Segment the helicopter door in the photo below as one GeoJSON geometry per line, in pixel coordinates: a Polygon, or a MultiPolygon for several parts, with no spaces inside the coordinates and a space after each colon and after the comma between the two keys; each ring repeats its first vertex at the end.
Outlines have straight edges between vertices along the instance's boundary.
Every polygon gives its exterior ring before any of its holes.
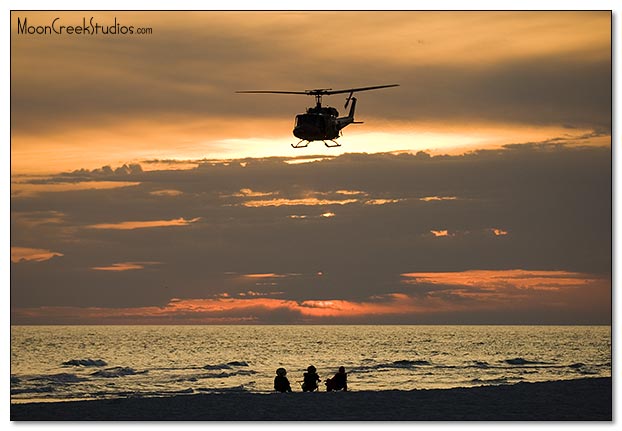
{"type": "Polygon", "coordinates": [[[305,114],[301,114],[296,116],[296,124],[295,122],[296,127],[301,127],[317,129],[321,125],[318,122],[318,116],[316,115],[305,114]]]}

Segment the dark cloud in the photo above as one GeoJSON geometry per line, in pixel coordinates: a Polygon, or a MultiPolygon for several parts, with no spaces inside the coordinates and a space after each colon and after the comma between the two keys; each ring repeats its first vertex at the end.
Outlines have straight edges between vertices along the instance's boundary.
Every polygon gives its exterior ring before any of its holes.
{"type": "Polygon", "coordinates": [[[398,117],[443,121],[452,120],[534,124],[570,124],[578,126],[611,130],[611,69],[609,60],[590,61],[562,56],[551,56],[546,58],[513,60],[494,65],[463,67],[458,69],[447,67],[433,67],[417,68],[409,72],[404,71],[404,78],[398,79],[406,84],[400,90],[401,94],[388,96],[395,107],[386,106],[388,101],[378,100],[382,105],[381,110],[389,110],[398,117]]]}
{"type": "MultiPolygon", "coordinates": [[[[385,58],[379,48],[383,28],[408,23],[408,18],[395,13],[373,19],[373,15],[358,20],[349,15],[330,14],[324,16],[324,39],[299,22],[294,15],[282,15],[271,26],[269,14],[258,16],[254,25],[252,16],[196,14],[186,21],[169,16],[169,22],[155,21],[160,30],[150,37],[117,39],[105,38],[13,38],[11,95],[12,127],[15,133],[39,133],[55,129],[73,129],[77,120],[90,127],[137,119],[151,121],[155,118],[183,122],[207,118],[281,118],[303,109],[311,100],[295,96],[245,95],[233,94],[237,90],[260,89],[301,90],[327,86],[335,88],[398,82],[400,89],[361,94],[360,111],[368,118],[413,121],[516,123],[523,124],[566,124],[578,127],[611,129],[611,64],[605,40],[599,40],[593,47],[578,49],[569,41],[559,40],[558,52],[522,54],[509,58],[498,54],[494,31],[486,35],[487,45],[480,46],[478,54],[490,52],[493,61],[475,62],[445,43],[430,51],[430,58],[441,56],[453,61],[421,62],[411,39],[391,39],[393,56],[385,58]],[[340,50],[332,35],[346,21],[364,35],[347,39],[346,45],[356,53],[367,47],[367,57],[340,50]],[[405,61],[416,53],[416,59],[405,61]]],[[[344,98],[334,96],[326,101],[341,109],[344,98]]],[[[450,26],[452,18],[440,16],[428,18],[450,26]]],[[[411,22],[422,19],[411,13],[411,22]]]]}
{"type": "Polygon", "coordinates": [[[11,279],[13,307],[54,306],[136,307],[165,305],[171,298],[209,298],[221,293],[283,292],[281,297],[288,300],[333,299],[364,301],[374,296],[404,292],[420,297],[404,284],[400,274],[410,272],[459,271],[471,269],[547,269],[611,275],[611,150],[536,144],[473,152],[462,156],[439,156],[375,154],[348,154],[328,160],[293,165],[280,158],[246,159],[246,168],[233,160],[226,164],[200,163],[196,169],[147,171],[137,168],[82,170],[49,178],[47,182],[82,181],[134,181],[140,185],[110,189],[45,192],[12,198],[12,245],[50,250],[64,254],[43,262],[12,263],[11,279]],[[195,220],[184,225],[129,229],[95,229],[93,224],[167,220],[195,220]],[[159,262],[141,269],[118,272],[92,270],[125,262],[159,262]],[[269,280],[241,279],[230,274],[297,274],[269,280]],[[272,201],[272,206],[244,206],[249,201],[272,201]],[[448,230],[453,236],[435,237],[430,230],[448,230]],[[434,196],[456,198],[439,200],[421,199],[434,196]],[[152,193],[159,190],[176,190],[171,194],[152,193]],[[492,229],[500,229],[508,234],[496,236],[492,229]]]}

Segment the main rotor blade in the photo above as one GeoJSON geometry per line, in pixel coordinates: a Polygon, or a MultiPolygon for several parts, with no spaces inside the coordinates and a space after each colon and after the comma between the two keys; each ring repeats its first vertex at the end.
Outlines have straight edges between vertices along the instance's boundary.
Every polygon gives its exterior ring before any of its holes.
{"type": "Polygon", "coordinates": [[[342,90],[326,91],[322,93],[328,95],[334,94],[347,93],[352,93],[361,91],[365,91],[384,88],[395,87],[400,85],[398,84],[389,84],[391,85],[386,85],[376,86],[366,87],[347,89],[342,90]]]}
{"type": "Polygon", "coordinates": [[[247,93],[264,94],[268,93],[273,94],[299,94],[305,95],[309,94],[306,92],[302,92],[282,91],[236,91],[236,93],[247,93]]]}
{"type": "Polygon", "coordinates": [[[268,91],[264,90],[254,91],[236,91],[236,93],[257,94],[293,94],[308,95],[317,96],[337,94],[346,93],[353,93],[363,91],[393,87],[399,86],[399,84],[388,84],[390,85],[385,85],[365,87],[346,89],[341,90],[323,89],[317,89],[302,91],[268,91]]]}

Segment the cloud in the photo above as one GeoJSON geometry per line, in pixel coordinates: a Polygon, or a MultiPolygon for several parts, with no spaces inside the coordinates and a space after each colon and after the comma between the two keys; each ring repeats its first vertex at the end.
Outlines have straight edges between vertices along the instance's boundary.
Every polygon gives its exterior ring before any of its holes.
{"type": "Polygon", "coordinates": [[[273,197],[279,195],[279,192],[258,192],[247,189],[243,189],[238,193],[231,196],[246,198],[247,197],[271,197],[270,199],[248,200],[242,202],[241,205],[249,207],[284,206],[317,206],[346,205],[360,202],[369,205],[384,205],[389,204],[398,203],[403,199],[376,198],[370,197],[368,193],[356,190],[336,190],[327,192],[313,191],[301,191],[301,197],[295,199],[282,197],[273,197]]]}
{"type": "Polygon", "coordinates": [[[244,202],[242,205],[249,207],[281,206],[315,206],[338,205],[345,205],[358,202],[358,199],[351,199],[335,200],[312,198],[290,199],[283,198],[281,199],[255,200],[244,202]]]}
{"type": "Polygon", "coordinates": [[[40,262],[44,261],[49,260],[56,256],[63,256],[63,253],[50,251],[50,250],[34,248],[24,247],[11,246],[11,261],[15,263],[34,261],[35,262],[40,262]]]}
{"type": "Polygon", "coordinates": [[[367,205],[382,205],[398,203],[402,200],[400,199],[373,199],[363,202],[367,205]]]}
{"type": "MultiPolygon", "coordinates": [[[[611,269],[611,151],[607,148],[531,144],[457,155],[429,156],[406,154],[347,154],[311,163],[287,164],[288,158],[244,159],[246,168],[233,159],[228,164],[197,161],[196,168],[147,170],[116,176],[115,171],[80,172],[81,180],[137,180],[133,187],[55,192],[11,197],[11,240],[13,245],[45,244],[45,250],[62,250],[63,258],[37,263],[37,270],[16,263],[11,270],[12,306],[35,313],[41,307],[70,307],[77,320],[81,309],[97,309],[96,315],[105,315],[104,310],[136,309],[131,321],[140,321],[139,310],[166,307],[172,297],[182,300],[215,300],[214,295],[226,292],[234,299],[280,299],[282,303],[232,303],[228,313],[205,313],[205,319],[251,319],[255,322],[299,322],[305,319],[347,323],[365,322],[476,322],[476,309],[488,316],[485,321],[545,322],[598,321],[608,314],[607,294],[611,269]],[[533,274],[520,282],[532,288],[519,289],[507,273],[505,291],[484,288],[498,279],[480,272],[483,287],[426,282],[414,289],[400,274],[419,273],[438,274],[470,271],[501,271],[516,267],[533,274]],[[591,281],[574,289],[555,288],[567,282],[563,277],[538,281],[537,271],[563,271],[569,274],[584,274],[591,281]],[[325,201],[322,205],[243,206],[243,202],[275,199],[325,201]],[[93,270],[94,266],[116,268],[111,263],[162,262],[156,270],[93,270]],[[404,313],[364,314],[387,302],[404,313]],[[176,190],[182,193],[170,197],[151,193],[158,190],[176,190]],[[369,205],[369,200],[399,200],[399,204],[369,205]],[[449,238],[435,238],[432,230],[455,234],[449,238]],[[249,290],[265,296],[239,296],[249,290]],[[180,229],[155,229],[166,225],[180,229]],[[337,214],[328,220],[321,214],[337,214]],[[282,291],[278,298],[267,294],[282,291]],[[307,301],[330,301],[331,305],[307,301]]],[[[170,318],[177,322],[199,322],[203,316],[186,311],[170,318]]],[[[47,180],[52,183],[65,177],[57,174],[47,180]]]]}
{"type": "MultiPolygon", "coordinates": [[[[496,237],[505,236],[509,234],[509,232],[502,229],[496,228],[481,228],[483,229],[471,230],[454,230],[450,231],[446,229],[433,229],[428,232],[434,237],[441,237],[452,238],[468,236],[480,236],[488,234],[492,235],[496,237]]],[[[427,233],[423,236],[429,236],[427,233]]]]}
{"type": "MultiPolygon", "coordinates": [[[[153,35],[116,41],[105,37],[15,37],[11,38],[11,171],[12,315],[17,323],[318,323],[517,323],[604,322],[610,314],[612,213],[611,116],[611,13],[607,11],[440,12],[438,11],[206,12],[92,12],[96,19],[153,27],[153,35]],[[346,129],[347,145],[329,150],[321,146],[295,151],[290,148],[292,119],[313,101],[305,97],[234,94],[245,89],[301,90],[321,87],[344,88],[396,82],[401,87],[361,93],[357,116],[365,125],[346,129]],[[340,34],[346,21],[349,38],[341,38],[339,59],[317,39],[318,19],[326,35],[340,34]],[[461,274],[478,282],[452,282],[449,274],[461,274]],[[412,274],[428,274],[425,282],[413,284],[412,274]]],[[[18,15],[38,26],[59,15],[64,23],[81,22],[83,12],[12,12],[13,35],[18,15]]],[[[341,110],[342,95],[323,100],[341,110]]]]}
{"type": "Polygon", "coordinates": [[[103,271],[107,271],[118,272],[144,269],[148,266],[160,264],[162,262],[122,262],[120,263],[115,263],[108,266],[100,266],[92,267],[91,270],[103,271]]]}
{"type": "Polygon", "coordinates": [[[249,290],[250,291],[238,293],[238,296],[243,297],[257,297],[274,296],[283,295],[284,292],[275,291],[273,292],[260,292],[249,290]]]}
{"type": "Polygon", "coordinates": [[[249,188],[245,188],[238,191],[240,192],[235,194],[232,196],[243,197],[259,197],[272,196],[275,194],[271,192],[262,192],[254,191],[249,188]]]}
{"type": "Polygon", "coordinates": [[[167,197],[178,196],[184,193],[180,191],[172,189],[165,189],[163,190],[157,190],[149,192],[151,195],[158,196],[167,197]]]}
{"type": "Polygon", "coordinates": [[[486,290],[498,290],[510,288],[517,289],[550,290],[559,290],[565,288],[574,288],[595,282],[600,280],[592,275],[565,271],[534,271],[516,269],[512,270],[473,270],[458,272],[418,273],[405,273],[400,275],[406,278],[405,283],[416,285],[421,284],[435,284],[456,286],[475,287],[486,290]]]}
{"type": "Polygon", "coordinates": [[[198,221],[202,218],[198,217],[187,220],[182,217],[177,219],[166,220],[136,221],[126,221],[114,223],[103,223],[86,226],[87,228],[98,229],[128,230],[149,228],[168,227],[185,226],[198,221]]]}
{"type": "Polygon", "coordinates": [[[35,322],[55,319],[62,322],[153,323],[165,323],[178,322],[199,324],[219,322],[234,323],[330,323],[354,321],[383,321],[399,318],[403,323],[428,322],[436,315],[453,314],[459,318],[479,316],[476,322],[490,322],[491,317],[498,319],[496,314],[500,307],[511,307],[511,312],[522,311],[524,320],[532,321],[533,317],[529,317],[529,310],[538,312],[548,309],[557,313],[566,308],[575,309],[586,300],[601,307],[609,301],[607,282],[586,274],[574,274],[561,271],[512,271],[469,271],[462,273],[413,273],[401,274],[417,289],[423,288],[423,296],[419,292],[393,293],[378,295],[360,300],[326,299],[310,299],[302,301],[268,297],[276,295],[282,296],[285,292],[265,292],[247,291],[236,294],[222,293],[213,298],[173,298],[161,307],[114,308],[90,307],[86,308],[68,307],[19,308],[12,310],[14,318],[24,321],[35,322]],[[558,283],[577,292],[574,296],[562,296],[558,283]],[[436,288],[425,287],[439,284],[436,288]]]}
{"type": "Polygon", "coordinates": [[[211,299],[172,299],[163,307],[150,307],[127,309],[113,309],[91,308],[87,309],[67,308],[16,310],[16,314],[26,318],[29,313],[31,317],[59,314],[63,315],[63,319],[102,319],[119,322],[129,319],[136,321],[164,321],[181,316],[193,322],[210,322],[216,319],[239,320],[240,323],[249,321],[266,322],[272,312],[287,316],[293,322],[320,322],[326,318],[334,318],[345,319],[355,317],[366,317],[372,315],[401,315],[405,313],[412,313],[426,309],[419,306],[404,294],[389,295],[381,302],[360,302],[341,300],[308,300],[299,302],[285,299],[265,298],[268,294],[249,291],[242,293],[236,298],[226,295],[211,299]]]}
{"type": "Polygon", "coordinates": [[[420,198],[420,200],[427,202],[434,201],[454,200],[455,200],[458,198],[454,196],[428,196],[420,198]]]}
{"type": "Polygon", "coordinates": [[[39,211],[28,211],[20,212],[14,211],[12,214],[12,222],[16,225],[18,224],[25,229],[44,226],[63,224],[64,222],[65,214],[57,211],[51,211],[41,210],[39,211]]]}
{"type": "Polygon", "coordinates": [[[53,183],[21,182],[13,182],[11,193],[14,196],[19,196],[32,195],[44,192],[60,192],[86,190],[99,189],[97,190],[114,188],[129,187],[141,184],[137,182],[103,181],[90,181],[86,182],[53,183]]]}
{"type": "Polygon", "coordinates": [[[264,273],[259,273],[257,274],[241,274],[240,276],[244,278],[251,279],[266,279],[283,278],[291,276],[290,274],[286,274],[264,273]]]}

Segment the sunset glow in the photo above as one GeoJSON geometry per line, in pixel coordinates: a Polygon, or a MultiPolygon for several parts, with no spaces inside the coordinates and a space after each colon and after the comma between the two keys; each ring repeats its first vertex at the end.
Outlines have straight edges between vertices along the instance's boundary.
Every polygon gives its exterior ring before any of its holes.
{"type": "Polygon", "coordinates": [[[94,267],[90,268],[93,270],[118,272],[143,269],[148,266],[152,265],[156,265],[161,262],[124,262],[122,263],[115,263],[108,266],[104,266],[94,267]]]}
{"type": "Polygon", "coordinates": [[[16,263],[21,262],[31,261],[40,262],[45,261],[51,259],[56,256],[63,256],[63,254],[58,252],[54,252],[49,250],[32,248],[25,247],[21,247],[11,246],[11,261],[16,263]]]}
{"type": "Polygon", "coordinates": [[[187,220],[183,218],[168,220],[142,221],[127,221],[116,223],[101,223],[88,226],[89,228],[96,229],[128,230],[150,228],[166,227],[185,226],[199,221],[202,218],[199,217],[187,220]]]}
{"type": "Polygon", "coordinates": [[[32,26],[44,26],[57,17],[67,25],[82,22],[83,11],[11,11],[11,179],[10,238],[11,317],[14,324],[464,324],[609,324],[611,315],[612,41],[611,11],[399,11],[90,11],[94,19],[150,27],[154,32],[142,35],[18,34],[17,19],[27,17],[32,26]],[[321,103],[346,117],[349,89],[383,85],[370,91],[357,91],[355,119],[334,142],[317,140],[299,149],[293,132],[295,117],[314,105],[315,99],[299,92],[323,87],[346,92],[324,96],[321,103]]]}
{"type": "MultiPolygon", "coordinates": [[[[447,286],[445,290],[431,291],[423,297],[415,293],[395,293],[372,297],[362,301],[334,299],[319,299],[300,301],[265,297],[284,294],[281,292],[265,292],[248,291],[233,295],[224,292],[211,299],[171,299],[165,306],[115,309],[111,308],[40,307],[14,310],[14,316],[33,320],[56,318],[65,321],[94,321],[148,323],[164,322],[172,318],[194,323],[213,323],[222,322],[237,323],[262,322],[269,313],[286,311],[296,316],[299,323],[320,323],[330,319],[367,318],[371,317],[408,316],[415,319],[435,313],[493,310],[503,304],[510,304],[521,309],[544,305],[552,307],[577,306],[583,301],[599,304],[608,300],[607,281],[590,275],[560,271],[537,271],[510,270],[506,271],[467,271],[459,273],[410,273],[402,274],[405,283],[416,289],[418,285],[434,284],[447,286]],[[563,293],[563,289],[577,289],[577,293],[567,298],[563,293]]],[[[275,274],[248,274],[257,278],[271,277],[275,274]]]]}
{"type": "Polygon", "coordinates": [[[247,207],[259,207],[282,206],[308,206],[331,205],[345,205],[358,202],[358,199],[352,199],[336,200],[312,198],[304,198],[300,199],[278,199],[256,200],[243,202],[243,205],[247,207]]]}
{"type": "MultiPolygon", "coordinates": [[[[12,129],[12,173],[52,172],[153,159],[179,159],[264,157],[279,155],[315,155],[324,145],[293,150],[292,122],[295,114],[303,111],[310,101],[300,96],[235,95],[233,91],[259,84],[250,70],[237,68],[246,56],[231,56],[226,45],[219,46],[209,59],[200,46],[192,47],[182,40],[173,40],[170,36],[185,31],[197,38],[218,40],[224,35],[244,42],[255,55],[279,59],[262,65],[264,87],[300,90],[329,81],[317,68],[334,58],[315,45],[314,15],[282,12],[256,14],[251,21],[245,13],[236,12],[171,14],[130,12],[123,13],[125,21],[148,22],[159,30],[148,38],[124,41],[122,51],[137,55],[121,55],[116,50],[102,51],[89,62],[89,80],[83,72],[85,67],[75,55],[78,46],[67,44],[59,47],[53,39],[42,39],[34,46],[28,38],[12,38],[13,87],[23,98],[39,91],[41,99],[57,89],[70,90],[74,85],[97,94],[97,88],[109,88],[129,113],[97,115],[105,107],[78,110],[76,116],[66,116],[63,110],[55,109],[58,119],[37,110],[33,113],[40,127],[32,128],[24,117],[16,116],[12,129]],[[299,46],[306,46],[305,56],[315,66],[295,81],[288,57],[297,58],[299,46]],[[158,44],[167,41],[177,47],[162,53],[166,58],[145,58],[143,68],[139,60],[143,47],[158,50],[158,44]],[[179,63],[180,79],[173,83],[159,63],[169,58],[179,63]],[[259,103],[270,111],[258,118],[248,107],[259,103]],[[292,40],[283,20],[296,20],[296,37],[292,40]],[[46,66],[44,75],[29,65],[33,57],[46,66]],[[149,94],[153,82],[158,82],[158,96],[149,94]],[[203,78],[207,72],[219,85],[203,78]],[[112,61],[117,65],[113,72],[106,65],[112,61]],[[139,79],[137,69],[149,74],[139,79]],[[90,79],[100,84],[90,89],[90,79]],[[210,107],[224,106],[221,112],[210,107]],[[213,99],[215,103],[198,102],[213,99]],[[56,68],[57,62],[67,67],[56,68]]],[[[342,40],[338,69],[361,60],[383,66],[383,73],[361,71],[360,82],[373,81],[376,76],[396,76],[396,72],[420,67],[422,74],[415,83],[401,82],[402,88],[381,95],[367,94],[360,97],[360,114],[365,123],[346,129],[343,147],[330,149],[331,157],[349,152],[426,151],[455,154],[478,148],[498,148],[505,143],[536,142],[560,137],[581,144],[608,145],[607,137],[582,138],[594,130],[588,126],[567,128],[561,123],[521,121],[519,115],[500,120],[492,103],[467,101],[477,109],[464,109],[464,100],[454,99],[463,109],[453,108],[455,119],[440,118],[438,105],[424,90],[428,86],[440,101],[454,88],[425,85],[429,73],[442,80],[449,69],[454,77],[521,61],[528,65],[541,59],[580,58],[589,63],[609,60],[608,13],[541,13],[377,12],[366,14],[354,12],[320,12],[326,33],[339,33],[343,20],[358,23],[349,27],[349,37],[342,40]],[[411,99],[417,100],[409,108],[406,116],[403,107],[411,99]],[[369,100],[382,103],[378,110],[369,100]],[[483,109],[477,117],[468,114],[483,109]],[[486,105],[492,106],[487,116],[486,105]]],[[[46,23],[54,14],[35,11],[29,14],[32,22],[46,23]]],[[[66,91],[67,104],[85,105],[76,92],[66,91]]],[[[80,12],[64,12],[64,20],[81,19],[80,12]]],[[[328,103],[341,106],[343,100],[335,96],[328,103]]],[[[345,86],[345,78],[339,78],[330,85],[345,86]]],[[[23,103],[15,103],[14,110],[20,115],[23,103]]],[[[115,14],[100,12],[102,20],[115,14]]],[[[16,21],[12,19],[12,31],[16,32],[16,21]]]]}
{"type": "Polygon", "coordinates": [[[12,184],[12,196],[26,196],[44,192],[58,192],[86,190],[101,190],[118,188],[135,186],[141,184],[137,182],[105,181],[97,181],[70,183],[50,184],[34,184],[28,183],[26,184],[18,182],[12,184]]]}
{"type": "Polygon", "coordinates": [[[284,274],[266,273],[262,273],[260,274],[243,274],[242,277],[250,279],[261,279],[270,278],[268,279],[277,278],[284,278],[289,276],[284,274]]]}
{"type": "Polygon", "coordinates": [[[461,272],[423,273],[405,273],[401,276],[406,278],[403,282],[411,284],[426,283],[463,286],[476,286],[483,289],[491,289],[508,288],[542,290],[556,290],[581,286],[601,280],[585,274],[562,271],[531,271],[515,269],[511,270],[492,271],[486,270],[472,270],[461,272]]]}

